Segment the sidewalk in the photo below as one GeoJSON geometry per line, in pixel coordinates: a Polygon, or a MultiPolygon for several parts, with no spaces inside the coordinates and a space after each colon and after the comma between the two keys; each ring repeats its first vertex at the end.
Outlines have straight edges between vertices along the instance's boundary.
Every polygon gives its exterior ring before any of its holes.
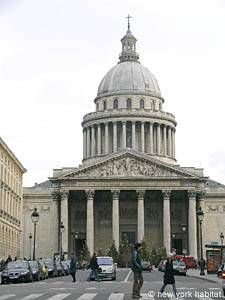
{"type": "Polygon", "coordinates": [[[189,269],[187,272],[187,276],[194,278],[196,278],[204,280],[211,282],[221,283],[222,280],[218,277],[217,278],[217,274],[207,274],[207,272],[205,269],[205,275],[200,275],[200,270],[189,269]]]}

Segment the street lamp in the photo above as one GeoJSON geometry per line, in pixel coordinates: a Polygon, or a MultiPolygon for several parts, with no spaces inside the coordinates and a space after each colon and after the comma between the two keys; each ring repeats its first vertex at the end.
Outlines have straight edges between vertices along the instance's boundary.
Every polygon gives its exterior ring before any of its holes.
{"type": "Polygon", "coordinates": [[[78,232],[72,232],[73,242],[73,251],[75,256],[77,255],[76,251],[77,253],[76,249],[77,251],[76,246],[76,241],[78,238],[78,232]]]}
{"type": "Polygon", "coordinates": [[[31,215],[31,219],[34,224],[34,235],[33,250],[33,260],[35,260],[35,250],[36,244],[35,246],[36,240],[36,225],[39,219],[39,213],[37,212],[37,208],[34,208],[34,210],[31,215]]]}
{"type": "Polygon", "coordinates": [[[204,269],[205,265],[203,257],[203,253],[202,238],[202,224],[204,217],[204,213],[201,208],[200,206],[197,212],[197,216],[200,224],[200,263],[199,261],[200,267],[200,275],[205,275],[204,269]]]}
{"type": "Polygon", "coordinates": [[[31,261],[31,247],[32,239],[32,235],[30,232],[29,239],[29,258],[31,261]]]}
{"type": "Polygon", "coordinates": [[[222,265],[223,255],[223,246],[224,236],[222,232],[221,232],[220,236],[221,246],[221,263],[222,265]]]}
{"type": "Polygon", "coordinates": [[[62,248],[62,235],[65,229],[65,227],[62,221],[61,220],[60,227],[60,259],[62,260],[63,249],[62,248]]]}

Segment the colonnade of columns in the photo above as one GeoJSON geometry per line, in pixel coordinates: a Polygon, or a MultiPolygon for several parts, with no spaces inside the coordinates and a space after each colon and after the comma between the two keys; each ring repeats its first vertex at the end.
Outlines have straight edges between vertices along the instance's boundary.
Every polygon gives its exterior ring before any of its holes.
{"type": "Polygon", "coordinates": [[[84,127],[83,132],[83,158],[95,157],[97,156],[106,155],[113,152],[117,152],[119,149],[123,149],[127,147],[151,154],[162,155],[175,158],[175,128],[164,124],[158,123],[131,121],[117,121],[113,122],[100,123],[84,127]]]}
{"type": "MultiPolygon", "coordinates": [[[[195,190],[190,192],[188,192],[189,201],[188,218],[188,242],[189,252],[192,256],[197,258],[197,230],[196,207],[196,194],[195,190]]],[[[163,244],[167,251],[167,253],[171,253],[171,226],[170,213],[171,191],[162,191],[163,205],[163,244]]],[[[95,190],[86,190],[87,204],[87,208],[86,237],[86,242],[89,249],[90,253],[94,253],[94,198],[95,190]]],[[[115,242],[115,245],[118,249],[119,245],[120,235],[119,204],[119,200],[120,190],[111,190],[112,194],[112,238],[115,242]]],[[[145,236],[145,215],[144,202],[145,190],[137,190],[137,235],[137,239],[139,242],[143,240],[145,236]]],[[[65,229],[62,240],[63,250],[68,252],[68,192],[62,192],[61,195],[61,222],[63,222],[65,229]]]]}

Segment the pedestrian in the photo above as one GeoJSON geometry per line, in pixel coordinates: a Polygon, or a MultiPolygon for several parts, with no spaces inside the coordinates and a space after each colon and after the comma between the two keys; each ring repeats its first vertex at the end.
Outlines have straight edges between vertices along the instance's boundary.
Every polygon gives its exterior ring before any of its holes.
{"type": "Polygon", "coordinates": [[[96,253],[94,253],[90,261],[89,268],[90,266],[91,271],[88,278],[88,280],[89,282],[91,278],[94,278],[96,280],[97,278],[97,281],[100,281],[98,274],[98,272],[99,266],[97,260],[96,253]]]}
{"type": "Polygon", "coordinates": [[[70,273],[72,277],[74,283],[75,281],[76,283],[76,274],[77,266],[77,262],[76,258],[72,252],[71,257],[70,266],[69,270],[70,268],[70,273]]]}
{"type": "Polygon", "coordinates": [[[175,280],[173,266],[173,261],[171,257],[168,257],[166,262],[164,275],[164,279],[162,288],[160,289],[160,293],[163,293],[166,286],[167,284],[172,285],[174,294],[177,299],[177,292],[175,284],[175,280]]]}
{"type": "Polygon", "coordinates": [[[12,260],[11,256],[10,254],[6,260],[6,264],[9,264],[7,263],[12,261],[12,260]]]}
{"type": "Polygon", "coordinates": [[[141,297],[140,292],[141,288],[143,284],[143,279],[142,270],[143,272],[142,264],[142,260],[140,252],[142,248],[142,244],[140,243],[136,243],[133,251],[131,261],[132,265],[132,269],[134,277],[133,287],[132,294],[132,298],[134,299],[138,299],[141,297]]]}

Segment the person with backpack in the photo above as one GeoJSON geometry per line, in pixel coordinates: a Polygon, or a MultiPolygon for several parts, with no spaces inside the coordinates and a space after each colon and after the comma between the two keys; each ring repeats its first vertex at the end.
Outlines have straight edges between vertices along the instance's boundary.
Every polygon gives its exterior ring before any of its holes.
{"type": "Polygon", "coordinates": [[[175,296],[177,299],[177,292],[175,284],[175,280],[173,266],[173,261],[171,257],[168,257],[166,262],[164,275],[164,279],[162,288],[160,289],[160,293],[163,293],[166,286],[167,284],[172,285],[175,296]]]}
{"type": "Polygon", "coordinates": [[[96,253],[94,253],[90,261],[89,267],[91,270],[90,275],[89,273],[88,281],[90,281],[92,277],[93,278],[96,280],[97,278],[97,281],[100,281],[98,274],[99,265],[98,264],[97,260],[96,253]]]}
{"type": "Polygon", "coordinates": [[[132,298],[134,299],[138,299],[141,297],[140,292],[140,290],[143,284],[143,279],[142,270],[143,272],[142,264],[142,260],[140,252],[142,247],[142,244],[140,243],[136,243],[132,254],[131,261],[132,266],[131,268],[133,272],[134,278],[132,293],[132,298]]]}
{"type": "Polygon", "coordinates": [[[72,276],[73,282],[76,282],[76,275],[77,265],[77,261],[74,255],[75,254],[71,254],[71,257],[70,268],[69,268],[71,276],[72,276]]]}

